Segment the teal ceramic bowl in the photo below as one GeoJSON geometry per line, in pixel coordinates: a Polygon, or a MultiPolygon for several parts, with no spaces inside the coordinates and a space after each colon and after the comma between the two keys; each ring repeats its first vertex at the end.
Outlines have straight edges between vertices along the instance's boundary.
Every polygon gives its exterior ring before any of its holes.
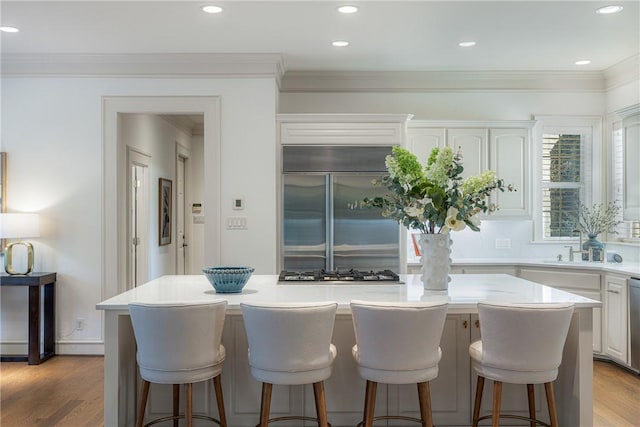
{"type": "Polygon", "coordinates": [[[222,267],[206,267],[202,269],[203,272],[217,293],[241,293],[248,280],[254,271],[254,268],[250,267],[222,267]]]}

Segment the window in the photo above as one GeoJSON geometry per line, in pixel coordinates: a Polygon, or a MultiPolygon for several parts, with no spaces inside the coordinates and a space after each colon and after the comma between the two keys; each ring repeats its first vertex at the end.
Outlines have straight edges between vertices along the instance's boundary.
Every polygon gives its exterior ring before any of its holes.
{"type": "Polygon", "coordinates": [[[537,122],[535,132],[537,165],[536,180],[537,185],[534,189],[534,224],[536,241],[557,241],[577,239],[578,234],[575,230],[575,223],[580,203],[588,205],[592,203],[593,186],[595,181],[592,176],[601,169],[593,167],[592,160],[594,141],[599,131],[595,129],[600,126],[600,119],[559,117],[536,117],[537,122]]]}
{"type": "MultiPolygon", "coordinates": [[[[613,201],[619,206],[626,207],[625,198],[625,155],[624,130],[619,122],[614,124],[612,134],[612,165],[613,201]]],[[[617,238],[623,241],[636,241],[640,236],[640,221],[624,220],[624,210],[621,209],[616,219],[621,222],[616,228],[617,238]]]]}
{"type": "Polygon", "coordinates": [[[580,201],[584,199],[582,156],[584,150],[581,135],[577,134],[543,134],[542,149],[542,216],[544,228],[544,237],[570,237],[574,235],[574,223],[579,207],[580,201]]]}

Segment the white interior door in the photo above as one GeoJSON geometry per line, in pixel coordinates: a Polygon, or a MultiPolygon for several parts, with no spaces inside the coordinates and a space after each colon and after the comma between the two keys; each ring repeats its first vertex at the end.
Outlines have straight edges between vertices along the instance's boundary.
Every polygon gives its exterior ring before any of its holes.
{"type": "Polygon", "coordinates": [[[129,150],[128,204],[128,243],[129,253],[127,269],[129,278],[127,288],[130,289],[148,281],[148,253],[149,249],[148,240],[149,219],[148,215],[149,209],[149,173],[150,157],[135,151],[129,150]]]}
{"type": "Polygon", "coordinates": [[[177,210],[176,214],[177,234],[177,265],[176,274],[181,275],[187,274],[188,270],[188,261],[187,224],[186,220],[187,212],[186,182],[187,180],[187,157],[178,153],[177,160],[177,210]]]}

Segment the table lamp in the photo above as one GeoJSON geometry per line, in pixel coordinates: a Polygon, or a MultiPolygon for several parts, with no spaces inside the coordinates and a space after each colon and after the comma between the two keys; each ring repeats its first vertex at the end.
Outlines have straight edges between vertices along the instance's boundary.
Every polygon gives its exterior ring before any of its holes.
{"type": "Polygon", "coordinates": [[[0,213],[0,238],[13,239],[17,239],[19,241],[7,244],[4,253],[4,263],[5,271],[10,275],[28,275],[33,270],[34,256],[34,252],[32,244],[27,242],[23,242],[18,239],[38,237],[40,236],[38,213],[0,213]],[[27,260],[26,271],[18,272],[13,269],[13,248],[18,245],[22,245],[26,247],[27,251],[27,260]]]}

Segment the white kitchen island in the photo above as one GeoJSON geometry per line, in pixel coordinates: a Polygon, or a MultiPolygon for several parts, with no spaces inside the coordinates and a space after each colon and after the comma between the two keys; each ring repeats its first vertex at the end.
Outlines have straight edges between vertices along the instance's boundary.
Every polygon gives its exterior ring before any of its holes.
{"type": "MultiPolygon", "coordinates": [[[[570,427],[593,426],[592,308],[600,307],[600,302],[508,275],[453,275],[448,292],[424,292],[418,275],[401,275],[402,284],[278,284],[276,275],[253,275],[241,294],[216,294],[204,276],[165,276],[99,303],[96,308],[105,311],[104,422],[105,427],[134,425],[138,385],[134,338],[127,305],[132,302],[208,301],[222,298],[229,301],[223,339],[227,354],[222,380],[229,426],[244,427],[257,425],[260,402],[260,384],[251,377],[247,355],[247,346],[240,306],[242,301],[287,302],[337,300],[338,310],[333,339],[338,351],[333,374],[325,384],[329,421],[335,426],[355,426],[362,417],[365,382],[359,377],[351,355],[351,348],[355,342],[348,303],[354,299],[395,302],[418,301],[448,301],[449,308],[441,345],[443,353],[438,378],[432,382],[432,399],[435,424],[439,426],[468,426],[471,422],[471,407],[476,378],[471,372],[468,345],[479,337],[477,302],[534,303],[573,302],[576,307],[565,346],[556,389],[560,425],[570,427]]],[[[379,385],[375,414],[414,416],[418,415],[417,392],[414,386],[379,385]]],[[[311,386],[280,387],[275,385],[272,406],[272,416],[299,415],[315,415],[311,386]]],[[[503,412],[515,412],[526,416],[526,386],[509,386],[503,390],[503,412]]],[[[149,407],[152,416],[167,414],[171,409],[170,387],[152,388],[149,407]]],[[[194,411],[218,416],[208,383],[194,387],[194,411]]],[[[547,419],[543,390],[538,386],[536,393],[538,417],[547,419]]],[[[490,408],[491,394],[487,386],[483,407],[490,408]]]]}

